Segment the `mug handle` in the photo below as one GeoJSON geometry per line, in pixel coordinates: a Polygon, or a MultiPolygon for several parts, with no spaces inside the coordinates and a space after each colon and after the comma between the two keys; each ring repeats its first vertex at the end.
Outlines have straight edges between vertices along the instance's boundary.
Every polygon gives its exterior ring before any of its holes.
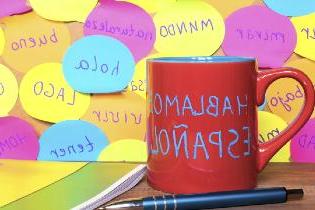
{"type": "Polygon", "coordinates": [[[277,69],[258,71],[257,80],[257,105],[261,105],[264,101],[265,97],[265,93],[269,85],[276,80],[282,78],[290,78],[294,79],[300,83],[304,91],[305,98],[304,105],[298,117],[282,132],[279,135],[267,142],[262,143],[258,143],[257,162],[256,168],[258,172],[262,171],[267,164],[270,159],[297,133],[308,120],[312,114],[314,107],[314,90],[313,85],[311,81],[302,71],[291,68],[281,68],[277,69]]]}

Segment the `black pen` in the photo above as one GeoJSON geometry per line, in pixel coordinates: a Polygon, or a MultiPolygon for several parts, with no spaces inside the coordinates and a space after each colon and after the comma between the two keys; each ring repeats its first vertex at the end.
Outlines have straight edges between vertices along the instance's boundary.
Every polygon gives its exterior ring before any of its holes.
{"type": "Polygon", "coordinates": [[[123,201],[113,203],[105,207],[99,207],[98,210],[104,209],[108,210],[121,209],[129,209],[160,210],[188,210],[206,209],[230,207],[243,206],[267,204],[282,203],[286,201],[291,198],[301,199],[303,196],[303,189],[287,189],[283,187],[275,187],[273,188],[263,188],[251,190],[241,190],[233,191],[217,192],[202,194],[176,195],[172,195],[154,196],[141,199],[137,200],[123,201]]]}

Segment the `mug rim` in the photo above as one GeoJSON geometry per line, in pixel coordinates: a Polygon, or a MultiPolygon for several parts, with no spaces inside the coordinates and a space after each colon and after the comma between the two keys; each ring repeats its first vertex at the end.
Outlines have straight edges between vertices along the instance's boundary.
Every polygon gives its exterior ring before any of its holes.
{"type": "Polygon", "coordinates": [[[160,57],[147,59],[147,62],[151,62],[168,63],[231,63],[250,62],[254,62],[257,60],[256,59],[251,57],[231,56],[188,56],[186,57],[160,57]]]}

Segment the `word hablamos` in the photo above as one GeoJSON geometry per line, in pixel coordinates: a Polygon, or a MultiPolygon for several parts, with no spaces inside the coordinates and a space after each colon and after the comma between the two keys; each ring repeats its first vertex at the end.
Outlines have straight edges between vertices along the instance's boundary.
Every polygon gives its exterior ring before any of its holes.
{"type": "Polygon", "coordinates": [[[50,35],[46,35],[50,38],[47,38],[45,34],[41,37],[35,38],[37,37],[22,38],[17,41],[11,43],[11,49],[15,51],[16,51],[23,48],[32,48],[37,47],[39,48],[44,46],[48,44],[49,42],[49,41],[53,44],[57,43],[58,41],[57,35],[56,34],[55,29],[52,29],[52,34],[50,35]]]}
{"type": "Polygon", "coordinates": [[[175,125],[171,132],[164,128],[158,129],[155,125],[154,130],[154,138],[153,142],[148,142],[149,148],[149,153],[153,155],[163,155],[161,156],[173,155],[177,158],[184,155],[186,159],[200,159],[202,158],[208,160],[214,155],[218,155],[220,159],[230,157],[228,158],[237,159],[251,155],[251,134],[249,126],[244,126],[240,129],[234,129],[213,131],[205,134],[198,130],[196,133],[191,134],[188,129],[188,125],[184,124],[178,124],[180,125],[175,125]],[[240,144],[244,145],[244,151],[240,152],[235,152],[232,147],[239,146],[240,144]],[[210,149],[212,152],[215,150],[215,154],[210,153],[210,149]],[[187,139],[190,137],[194,136],[194,139],[187,139]],[[197,156],[203,154],[203,157],[199,157],[197,156]],[[242,135],[245,139],[240,139],[242,135]],[[188,147],[193,149],[188,150],[188,147]],[[179,135],[180,131],[182,133],[179,135]],[[192,145],[188,146],[190,144],[194,144],[192,145]]]}
{"type": "Polygon", "coordinates": [[[175,96],[171,96],[167,95],[163,96],[158,93],[155,93],[152,100],[151,111],[154,115],[163,115],[168,116],[171,112],[176,113],[177,116],[181,116],[190,115],[195,116],[208,115],[214,117],[225,116],[226,114],[239,116],[248,114],[248,109],[250,108],[248,104],[248,97],[247,95],[231,97],[227,96],[223,98],[219,98],[218,96],[209,96],[207,97],[203,95],[199,96],[195,101],[199,102],[195,102],[190,98],[193,96],[185,95],[183,99],[183,97],[175,96]]]}

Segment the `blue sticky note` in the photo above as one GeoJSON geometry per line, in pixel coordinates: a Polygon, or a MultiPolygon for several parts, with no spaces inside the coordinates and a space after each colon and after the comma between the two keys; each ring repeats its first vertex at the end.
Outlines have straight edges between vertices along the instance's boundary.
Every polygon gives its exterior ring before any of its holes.
{"type": "Polygon", "coordinates": [[[96,161],[98,157],[101,152],[109,143],[107,138],[100,128],[94,125],[85,121],[77,120],[68,120],[56,124],[48,128],[42,135],[39,140],[40,144],[40,149],[38,157],[38,160],[68,161],[96,161]]]}
{"type": "Polygon", "coordinates": [[[315,1],[313,0],[264,0],[265,4],[271,9],[283,15],[288,16],[301,16],[306,15],[310,13],[315,12],[315,1]]]}
{"type": "Polygon", "coordinates": [[[260,111],[263,111],[265,108],[267,104],[267,101],[265,97],[264,103],[258,107],[259,112],[260,111]]]}
{"type": "Polygon", "coordinates": [[[75,42],[67,51],[63,60],[63,70],[65,79],[74,90],[84,93],[112,93],[121,91],[127,87],[133,76],[135,68],[135,63],[134,58],[131,52],[123,43],[118,40],[108,36],[98,35],[94,35],[85,37],[75,42]]]}

